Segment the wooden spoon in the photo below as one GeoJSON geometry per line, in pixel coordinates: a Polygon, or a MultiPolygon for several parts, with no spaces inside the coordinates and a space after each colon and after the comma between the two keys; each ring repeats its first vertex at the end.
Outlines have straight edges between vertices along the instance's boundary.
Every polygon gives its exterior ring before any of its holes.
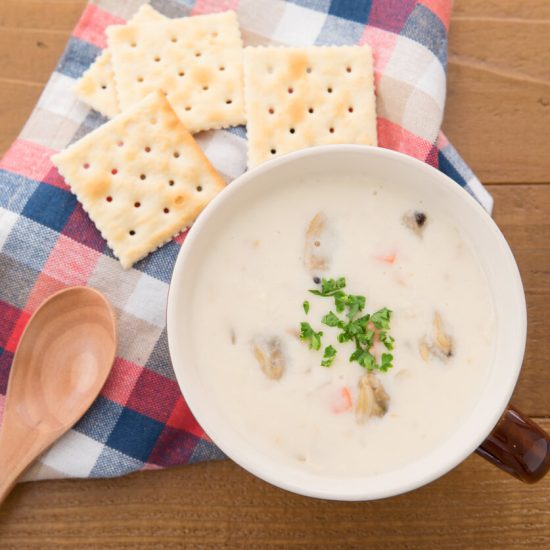
{"type": "Polygon", "coordinates": [[[114,314],[106,298],[99,291],[84,287],[74,287],[56,293],[44,302],[32,316],[21,337],[12,365],[6,396],[3,421],[0,433],[0,504],[15,484],[17,479],[32,462],[80,419],[98,395],[107,378],[114,360],[116,348],[116,331],[114,314]]]}

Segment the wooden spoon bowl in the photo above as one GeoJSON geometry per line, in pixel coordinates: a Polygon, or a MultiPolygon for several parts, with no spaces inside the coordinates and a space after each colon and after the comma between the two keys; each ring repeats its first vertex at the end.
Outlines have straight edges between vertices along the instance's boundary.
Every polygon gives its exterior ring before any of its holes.
{"type": "Polygon", "coordinates": [[[106,298],[96,290],[85,287],[73,287],[54,294],[41,305],[31,318],[22,335],[13,361],[7,390],[3,422],[0,434],[0,503],[4,499],[23,471],[47,448],[78,421],[98,395],[108,376],[115,356],[116,346],[116,331],[114,314],[106,298]]]}

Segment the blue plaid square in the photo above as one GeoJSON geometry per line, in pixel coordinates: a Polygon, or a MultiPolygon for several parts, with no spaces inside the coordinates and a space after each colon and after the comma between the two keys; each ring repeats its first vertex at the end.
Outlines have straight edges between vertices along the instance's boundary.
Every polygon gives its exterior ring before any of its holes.
{"type": "Polygon", "coordinates": [[[132,458],[145,462],[148,458],[154,448],[159,437],[164,427],[162,423],[147,417],[130,409],[125,408],[122,412],[113,430],[107,440],[106,444],[132,458]]]}
{"type": "Polygon", "coordinates": [[[190,15],[193,7],[194,2],[191,0],[151,0],[152,7],[164,15],[171,18],[182,17],[190,15]]]}
{"type": "Polygon", "coordinates": [[[171,277],[174,264],[181,246],[172,240],[134,265],[135,268],[166,283],[170,282],[171,277]]]}
{"type": "Polygon", "coordinates": [[[288,0],[293,3],[306,8],[326,13],[328,13],[331,4],[331,0],[288,0]]]}
{"type": "Polygon", "coordinates": [[[197,444],[190,458],[189,459],[189,463],[195,463],[210,460],[220,460],[226,458],[226,457],[222,451],[212,443],[204,440],[200,440],[197,444]]]}
{"type": "Polygon", "coordinates": [[[316,45],[356,45],[364,32],[364,25],[329,15],[326,20],[316,40],[316,45]]]}
{"type": "Polygon", "coordinates": [[[463,187],[466,185],[466,181],[460,173],[451,162],[445,155],[443,151],[438,151],[438,162],[439,170],[448,176],[459,184],[463,187]]]}
{"type": "Polygon", "coordinates": [[[107,441],[119,419],[123,410],[122,406],[106,398],[99,396],[95,401],[82,419],[75,425],[73,429],[97,441],[104,443],[107,441]]]}
{"type": "Polygon", "coordinates": [[[372,0],[333,0],[330,5],[329,14],[344,19],[364,24],[367,23],[371,10],[372,0]]]}
{"type": "Polygon", "coordinates": [[[20,213],[23,209],[31,196],[35,191],[39,184],[35,181],[8,171],[0,169],[0,206],[13,212],[20,213]]]}
{"type": "Polygon", "coordinates": [[[43,267],[51,252],[58,238],[58,233],[42,225],[24,217],[20,217],[5,241],[2,251],[5,255],[9,256],[17,260],[19,264],[26,265],[38,271],[42,271],[43,267]]]}
{"type": "Polygon", "coordinates": [[[69,192],[54,186],[47,184],[40,184],[29,199],[22,212],[23,215],[39,223],[56,231],[61,231],[74,208],[76,204],[76,197],[69,192]]]}
{"type": "Polygon", "coordinates": [[[80,78],[93,62],[97,56],[101,53],[100,49],[89,43],[74,37],[70,37],[69,41],[62,57],[59,62],[56,71],[74,79],[80,78]]]}
{"type": "Polygon", "coordinates": [[[403,35],[415,41],[429,49],[438,58],[445,68],[447,64],[447,37],[446,30],[441,21],[431,10],[419,3],[412,12],[406,22],[401,33],[403,35]]]}
{"type": "Polygon", "coordinates": [[[33,268],[22,264],[16,259],[5,254],[0,253],[0,280],[2,283],[2,299],[20,309],[24,309],[29,295],[40,273],[40,272],[33,268]]]}

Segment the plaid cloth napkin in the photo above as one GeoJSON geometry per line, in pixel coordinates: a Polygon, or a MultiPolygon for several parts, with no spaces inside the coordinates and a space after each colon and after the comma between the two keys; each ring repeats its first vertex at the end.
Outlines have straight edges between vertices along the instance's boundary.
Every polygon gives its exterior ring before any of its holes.
{"type": "MultiPolygon", "coordinates": [[[[0,419],[10,367],[19,336],[33,311],[48,295],[69,285],[89,285],[104,292],[117,312],[120,342],[112,373],[96,402],[81,421],[38,461],[28,474],[27,479],[119,476],[136,470],[155,469],[224,457],[191,415],[175,380],[168,353],[164,315],[168,286],[172,269],[184,236],[180,236],[125,272],[50,162],[50,156],[106,121],[77,100],[71,91],[74,83],[105,46],[104,27],[127,20],[144,0],[96,0],[87,6],[50,81],[24,129],[0,163],[0,419]]],[[[154,0],[151,5],[166,16],[174,17],[237,9],[245,44],[372,44],[376,75],[379,145],[412,155],[440,169],[477,198],[490,211],[493,201],[440,131],[445,99],[447,36],[452,0],[443,0],[230,0],[154,0]]],[[[198,138],[208,157],[229,182],[246,170],[246,130],[242,127],[201,133],[198,138]]]]}

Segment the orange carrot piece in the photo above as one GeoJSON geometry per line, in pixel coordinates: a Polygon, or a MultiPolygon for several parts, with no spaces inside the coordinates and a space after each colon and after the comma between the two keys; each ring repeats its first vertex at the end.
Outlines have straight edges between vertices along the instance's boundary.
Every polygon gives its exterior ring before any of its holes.
{"type": "Polygon", "coordinates": [[[348,386],[343,386],[340,390],[339,395],[335,399],[332,404],[332,412],[337,414],[349,411],[352,409],[352,395],[350,390],[348,386]]]}

